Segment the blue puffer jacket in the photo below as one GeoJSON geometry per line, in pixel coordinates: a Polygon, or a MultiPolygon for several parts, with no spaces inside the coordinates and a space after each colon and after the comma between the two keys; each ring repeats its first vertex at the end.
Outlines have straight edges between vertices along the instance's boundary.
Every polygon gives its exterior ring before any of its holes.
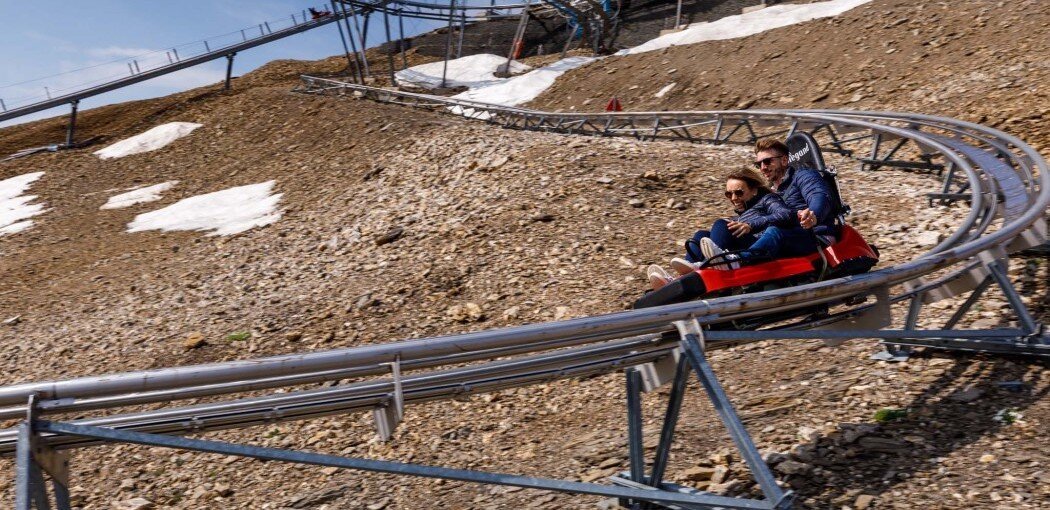
{"type": "Polygon", "coordinates": [[[784,203],[781,197],[774,193],[760,189],[755,197],[745,203],[746,208],[735,220],[746,223],[751,227],[751,234],[758,235],[769,226],[773,225],[786,228],[799,226],[796,212],[784,203]]]}
{"type": "Polygon", "coordinates": [[[814,228],[814,233],[818,235],[834,235],[835,231],[832,195],[827,183],[816,170],[808,168],[801,168],[789,167],[785,177],[778,187],[777,191],[787,206],[796,211],[809,208],[814,213],[817,219],[817,224],[814,228]]]}

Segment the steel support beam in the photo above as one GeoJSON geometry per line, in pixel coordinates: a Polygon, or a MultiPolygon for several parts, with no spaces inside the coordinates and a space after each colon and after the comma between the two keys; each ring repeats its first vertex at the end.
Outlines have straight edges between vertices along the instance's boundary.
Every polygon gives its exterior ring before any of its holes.
{"type": "Polygon", "coordinates": [[[391,82],[391,86],[397,86],[397,81],[395,75],[393,50],[392,45],[392,39],[388,13],[385,9],[383,12],[383,21],[384,25],[387,49],[387,57],[389,76],[391,82]]]}
{"type": "Polygon", "coordinates": [[[70,102],[71,109],[67,131],[65,145],[68,148],[72,148],[74,145],[75,130],[77,113],[78,110],[79,100],[75,100],[70,102]]]}
{"type": "Polygon", "coordinates": [[[681,336],[680,346],[708,396],[720,419],[725,426],[739,453],[751,472],[764,496],[774,509],[786,509],[792,505],[793,496],[790,492],[786,493],[779,487],[774,476],[757,449],[719,382],[704,353],[703,338],[705,333],[696,320],[690,321],[678,321],[674,324],[678,329],[681,336]]]}
{"type": "Polygon", "coordinates": [[[452,33],[454,11],[456,0],[450,0],[448,21],[446,42],[445,55],[442,71],[442,77],[440,85],[441,88],[446,88],[447,84],[447,74],[448,62],[451,57],[452,33]]]}
{"type": "Polygon", "coordinates": [[[224,86],[224,90],[230,90],[231,84],[232,72],[234,60],[236,53],[230,53],[226,55],[227,62],[225,78],[224,86]]]}
{"type": "Polygon", "coordinates": [[[665,491],[643,490],[526,476],[459,469],[390,461],[346,457],[317,453],[229,443],[224,442],[128,431],[58,422],[40,421],[38,431],[54,434],[78,436],[113,442],[136,444],[251,458],[392,474],[444,479],[485,484],[502,485],[561,492],[633,499],[657,503],[662,503],[716,506],[732,509],[769,509],[773,507],[760,502],[710,495],[688,495],[665,491]]]}

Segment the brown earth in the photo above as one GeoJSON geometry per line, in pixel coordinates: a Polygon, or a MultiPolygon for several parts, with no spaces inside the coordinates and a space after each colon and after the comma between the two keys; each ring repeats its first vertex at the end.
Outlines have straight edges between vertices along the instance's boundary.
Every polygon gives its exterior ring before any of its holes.
{"type": "MultiPolygon", "coordinates": [[[[748,159],[746,149],[518,132],[408,108],[289,93],[298,72],[336,72],[343,62],[334,58],[315,63],[279,62],[239,79],[232,94],[202,88],[178,96],[85,112],[85,120],[115,140],[164,122],[193,121],[205,127],[159,151],[102,162],[90,154],[96,147],[0,163],[0,179],[35,171],[47,172],[30,190],[51,208],[25,233],[0,238],[0,320],[19,315],[19,321],[0,326],[1,384],[376,343],[623,310],[643,290],[643,265],[667,262],[690,232],[725,213],[718,175],[748,159]],[[187,197],[276,178],[284,216],[275,224],[224,239],[192,233],[122,232],[135,216],[187,197]],[[182,181],[159,202],[106,211],[97,209],[118,189],[176,179],[182,181]],[[405,233],[393,243],[378,245],[375,239],[399,227],[405,233]],[[205,345],[188,350],[183,342],[197,332],[205,345]],[[476,303],[482,315],[460,313],[466,303],[476,303]],[[247,340],[232,339],[233,332],[250,332],[247,340]]],[[[1040,508],[1050,499],[1044,434],[1050,410],[1047,364],[1019,358],[924,353],[903,364],[869,361],[877,345],[865,340],[832,350],[817,342],[765,343],[712,353],[714,367],[760,448],[790,458],[776,469],[808,508],[1040,508]],[[903,419],[880,423],[873,416],[881,408],[910,408],[903,419]],[[1024,418],[1010,425],[992,419],[1002,409],[1016,409],[1024,418]],[[1023,381],[1022,392],[1007,392],[1001,381],[1023,381]]],[[[622,376],[612,374],[410,407],[392,443],[375,442],[370,416],[357,415],[205,435],[255,444],[582,480],[598,479],[626,468],[622,376]]],[[[232,459],[138,447],[106,447],[78,451],[73,458],[73,495],[78,508],[103,510],[143,497],[160,508],[496,508],[518,507],[591,508],[606,503],[593,498],[232,459]]],[[[918,234],[948,231],[965,211],[962,206],[927,208],[922,194],[938,183],[930,175],[857,171],[837,160],[845,170],[841,181],[857,226],[883,248],[885,265],[901,262],[929,247],[918,234]]],[[[732,450],[712,410],[695,385],[691,387],[668,477],[725,494],[747,494],[754,490],[739,459],[717,455],[732,450]],[[722,484],[705,480],[718,465],[728,471],[722,484]]],[[[1049,317],[1046,259],[1013,260],[1026,300],[1044,323],[1049,317]]],[[[0,131],[0,147],[17,149],[51,140],[63,127],[56,119],[0,131]]],[[[1011,323],[1003,297],[993,291],[964,322],[977,329],[1011,323]]],[[[667,388],[645,398],[647,446],[652,447],[667,388]]],[[[899,93],[875,80],[867,107],[892,107],[899,93]]],[[[886,23],[913,15],[911,3],[875,2],[886,23]]],[[[987,15],[1020,18],[1032,4],[1007,2],[987,15]]],[[[838,23],[818,22],[805,37],[823,41],[851,17],[838,23]]],[[[958,300],[937,303],[923,324],[943,322],[958,300]]],[[[10,501],[12,463],[0,461],[3,501],[10,501]]],[[[735,55],[712,52],[713,69],[730,69],[735,55]]],[[[855,35],[911,33],[877,24],[855,35]]],[[[666,57],[656,53],[629,58],[654,67],[666,57]]],[[[1033,131],[1014,131],[1032,141],[1046,135],[1045,125],[1033,131]]],[[[731,44],[762,44],[775,31],[731,44]]],[[[945,85],[933,77],[916,83],[926,88],[945,85]]],[[[598,74],[567,79],[602,81],[598,74]]]]}
{"type": "Polygon", "coordinates": [[[919,2],[908,0],[876,0],[840,15],[769,31],[746,38],[701,43],[630,56],[614,57],[571,71],[528,106],[546,110],[601,111],[609,98],[616,95],[627,111],[765,108],[814,108],[909,111],[950,116],[991,126],[1016,134],[1045,155],[1050,155],[1050,89],[1045,85],[1050,79],[1050,38],[1045,29],[1050,23],[1050,7],[1042,0],[1003,2],[976,0],[964,2],[919,2]],[[673,82],[676,86],[660,99],[653,94],[673,82]]]}

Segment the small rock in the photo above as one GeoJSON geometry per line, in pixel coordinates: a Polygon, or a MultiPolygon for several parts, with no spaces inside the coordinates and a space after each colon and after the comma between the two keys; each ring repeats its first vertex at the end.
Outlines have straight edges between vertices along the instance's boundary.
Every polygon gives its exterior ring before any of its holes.
{"type": "Polygon", "coordinates": [[[15,316],[11,317],[3,321],[3,325],[11,325],[11,326],[19,324],[21,322],[21,318],[20,314],[15,316]]]}
{"type": "Polygon", "coordinates": [[[680,475],[681,478],[690,481],[706,481],[711,480],[716,468],[700,466],[696,466],[683,471],[680,475]]]}
{"type": "Polygon", "coordinates": [[[711,463],[715,465],[719,465],[728,466],[732,460],[730,455],[727,453],[716,453],[709,456],[711,463]]]}
{"type": "Polygon", "coordinates": [[[388,506],[390,502],[390,498],[384,498],[383,500],[367,506],[367,510],[382,510],[388,506]]]}
{"type": "Polygon", "coordinates": [[[306,508],[323,504],[339,498],[346,492],[347,488],[334,488],[314,493],[298,495],[290,500],[288,504],[291,508],[299,509],[306,508]]]}
{"type": "Polygon", "coordinates": [[[914,241],[917,246],[922,247],[932,247],[941,241],[941,233],[934,231],[926,231],[915,236],[914,241]]]}
{"type": "Polygon", "coordinates": [[[640,177],[647,180],[655,181],[657,182],[661,180],[659,173],[655,170],[646,170],[640,177]]]}
{"type": "Polygon", "coordinates": [[[373,298],[371,293],[367,293],[358,297],[354,305],[354,309],[360,310],[378,304],[378,300],[374,299],[373,298]]]}
{"type": "Polygon", "coordinates": [[[124,491],[130,491],[135,489],[136,485],[136,480],[129,478],[127,478],[122,480],[119,486],[119,490],[124,491]]]}
{"type": "Polygon", "coordinates": [[[571,309],[566,306],[558,306],[555,310],[554,320],[562,320],[571,317],[571,309]]]}
{"type": "Polygon", "coordinates": [[[716,466],[710,478],[710,481],[715,484],[720,484],[726,481],[727,477],[728,479],[729,469],[725,466],[716,466]]]}
{"type": "Polygon", "coordinates": [[[484,318],[484,313],[482,309],[478,304],[471,302],[454,305],[447,310],[446,315],[455,322],[477,322],[484,318]]]}
{"type": "Polygon", "coordinates": [[[184,341],[184,346],[187,350],[194,349],[204,346],[206,344],[203,333],[198,332],[190,332],[184,341]]]}
{"type": "Polygon", "coordinates": [[[643,208],[645,205],[644,201],[639,199],[631,199],[628,201],[628,205],[635,208],[643,208]]]}
{"type": "Polygon", "coordinates": [[[555,215],[548,213],[538,213],[531,216],[530,220],[534,222],[551,222],[556,219],[555,215]]]}
{"type": "Polygon", "coordinates": [[[794,461],[789,459],[778,464],[775,468],[778,472],[788,475],[804,474],[809,472],[812,466],[801,462],[794,461]]]}
{"type": "Polygon", "coordinates": [[[949,397],[949,399],[956,402],[965,403],[973,402],[983,396],[984,391],[978,388],[967,388],[966,390],[960,391],[953,394],[949,397]]]}
{"type": "Polygon", "coordinates": [[[613,182],[614,181],[610,178],[606,176],[598,177],[595,181],[601,184],[609,184],[613,182]]]}
{"type": "Polygon", "coordinates": [[[871,504],[874,500],[875,496],[870,495],[866,494],[860,494],[856,499],[854,503],[854,508],[857,510],[866,510],[871,504]]]}
{"type": "Polygon", "coordinates": [[[725,483],[721,484],[712,484],[707,488],[707,492],[719,495],[725,495],[733,493],[741,487],[743,482],[736,479],[732,479],[725,483]]]}
{"type": "Polygon", "coordinates": [[[300,331],[294,331],[284,334],[287,341],[294,342],[300,341],[303,337],[303,333],[300,331]]]}
{"type": "Polygon", "coordinates": [[[857,443],[860,447],[868,451],[891,453],[898,453],[912,448],[906,443],[887,438],[872,436],[866,436],[859,439],[857,443]]]}
{"type": "Polygon", "coordinates": [[[788,458],[785,454],[779,452],[772,451],[766,452],[763,456],[763,460],[767,465],[772,466],[784,461],[788,458]]]}
{"type": "Polygon", "coordinates": [[[394,242],[402,236],[404,232],[404,227],[396,227],[384,233],[375,236],[375,242],[376,246],[380,246],[394,242]]]}
{"type": "Polygon", "coordinates": [[[813,442],[820,438],[820,431],[812,427],[803,426],[798,429],[797,435],[800,439],[805,442],[813,442]]]}
{"type": "Polygon", "coordinates": [[[499,168],[503,166],[511,159],[507,156],[499,156],[494,159],[487,161],[480,165],[479,170],[494,170],[499,168]]]}
{"type": "Polygon", "coordinates": [[[997,461],[995,460],[997,460],[995,456],[991,454],[984,454],[979,458],[979,462],[984,463],[992,463],[997,461]]]}
{"type": "Polygon", "coordinates": [[[512,319],[517,319],[520,315],[520,307],[515,305],[505,310],[502,315],[507,318],[512,319]]]}
{"type": "Polygon", "coordinates": [[[149,510],[155,508],[154,503],[144,498],[138,497],[132,499],[120,502],[114,505],[114,510],[149,510]]]}

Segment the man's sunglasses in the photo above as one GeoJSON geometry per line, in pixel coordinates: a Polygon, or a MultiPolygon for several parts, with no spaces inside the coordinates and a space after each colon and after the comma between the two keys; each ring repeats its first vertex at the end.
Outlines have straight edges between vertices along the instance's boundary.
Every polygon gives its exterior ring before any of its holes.
{"type": "Polygon", "coordinates": [[[774,160],[783,156],[775,156],[766,158],[753,162],[755,168],[762,168],[760,167],[770,164],[774,160]]]}
{"type": "Polygon", "coordinates": [[[726,198],[738,197],[739,198],[744,196],[745,192],[744,190],[726,190],[725,193],[726,198]]]}

